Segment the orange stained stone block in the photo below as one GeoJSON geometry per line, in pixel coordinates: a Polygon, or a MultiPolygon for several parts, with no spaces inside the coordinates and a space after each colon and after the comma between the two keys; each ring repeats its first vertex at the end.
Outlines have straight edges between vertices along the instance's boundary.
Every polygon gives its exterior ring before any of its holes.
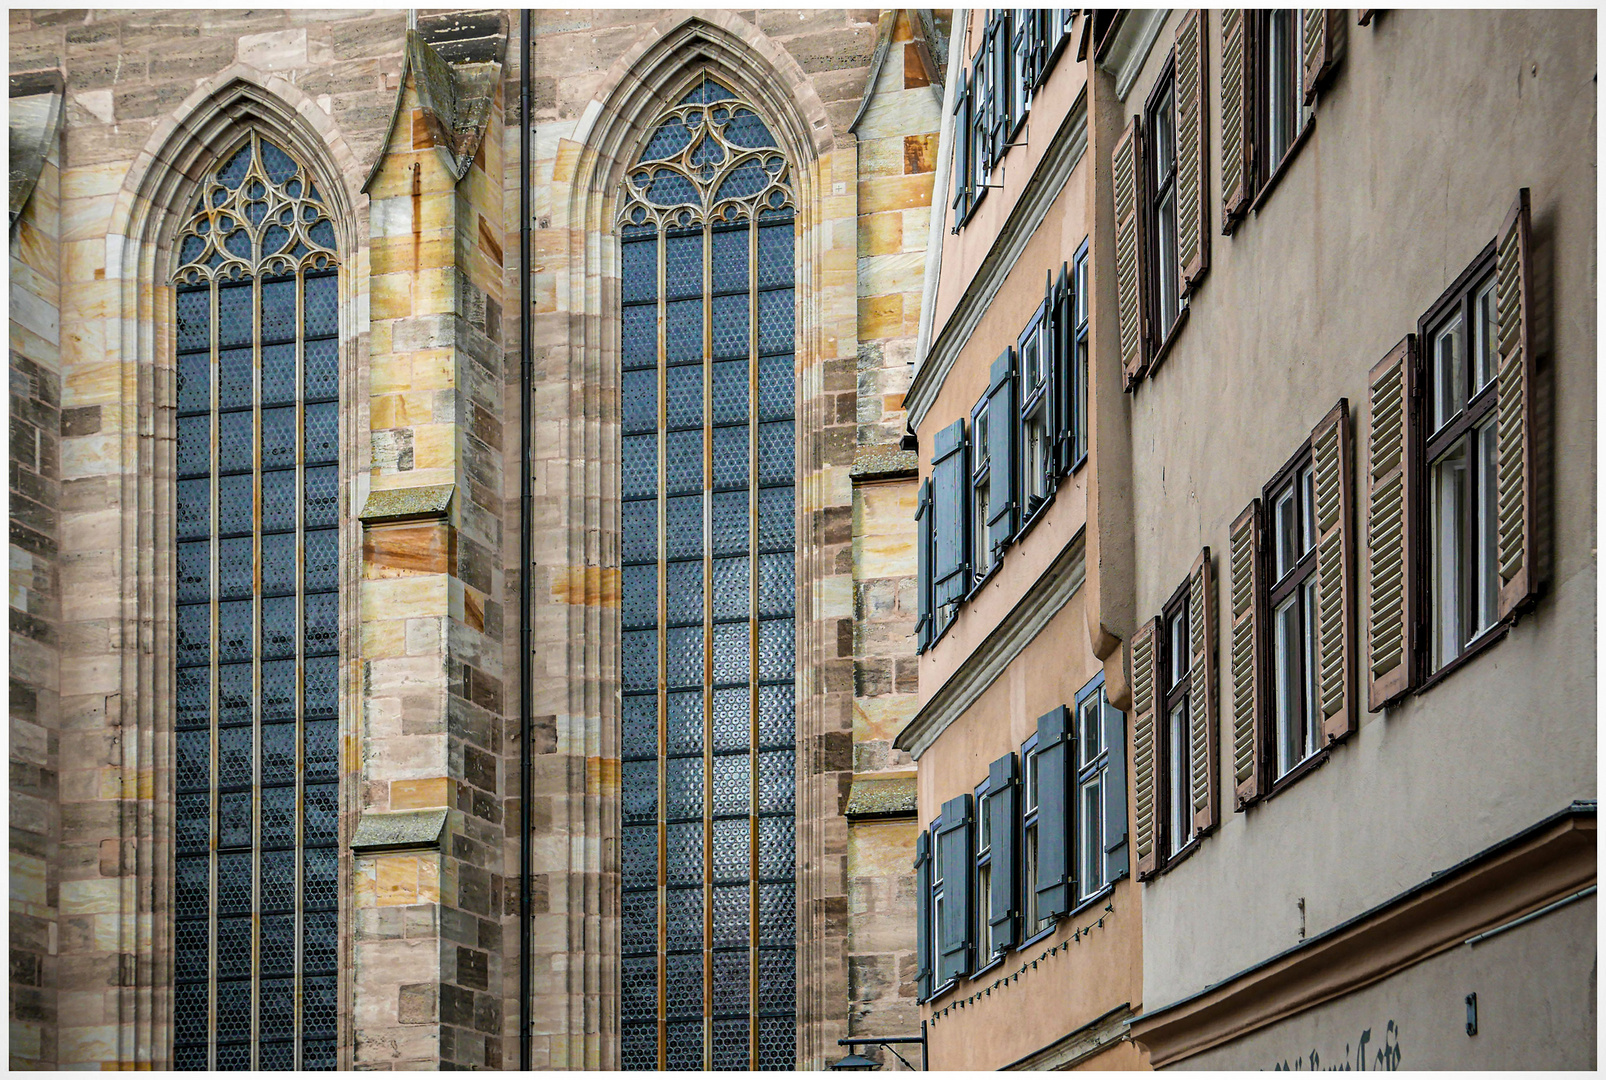
{"type": "Polygon", "coordinates": [[[379,907],[414,903],[419,900],[420,869],[421,857],[410,855],[393,855],[376,859],[376,900],[379,907]]]}
{"type": "MultiPolygon", "coordinates": [[[[479,246],[498,266],[502,266],[503,256],[503,250],[495,231],[491,227],[482,213],[478,218],[478,238],[479,246]]],[[[485,145],[491,140],[486,140],[481,146],[485,145]]]]}
{"type": "Polygon", "coordinates": [[[371,430],[381,430],[398,427],[408,426],[410,422],[407,406],[406,395],[397,393],[372,398],[370,404],[370,420],[369,425],[371,430]]]}
{"type": "Polygon", "coordinates": [[[588,757],[587,762],[587,779],[588,793],[607,795],[617,794],[620,789],[621,766],[617,758],[588,757]]]}
{"type": "Polygon", "coordinates": [[[417,861],[417,899],[421,902],[441,902],[441,877],[439,864],[434,858],[420,856],[417,861]]]}
{"type": "Polygon", "coordinates": [[[451,782],[449,777],[434,777],[421,779],[398,780],[390,782],[389,795],[390,810],[437,808],[450,806],[451,782]]]}
{"type": "Polygon", "coordinates": [[[363,545],[363,571],[366,578],[372,579],[420,574],[443,574],[451,572],[454,561],[456,533],[444,520],[373,526],[365,531],[363,545]]]}
{"type": "Polygon", "coordinates": [[[552,594],[555,601],[563,603],[609,607],[618,607],[620,596],[620,573],[618,569],[592,566],[571,566],[554,570],[552,585],[552,594]]]}
{"type": "Polygon", "coordinates": [[[405,317],[413,313],[413,274],[398,272],[378,274],[371,277],[370,298],[370,316],[374,319],[385,319],[405,317]]]}
{"type": "Polygon", "coordinates": [[[930,85],[930,81],[926,74],[925,67],[921,59],[917,45],[909,43],[904,46],[904,89],[923,87],[930,85]]]}
{"type": "Polygon", "coordinates": [[[932,175],[928,174],[911,175],[865,179],[858,183],[860,215],[884,211],[931,205],[932,175]]]}
{"type": "Polygon", "coordinates": [[[484,632],[484,600],[475,589],[465,587],[463,592],[464,604],[464,621],[467,626],[479,632],[484,632]]]}
{"type": "Polygon", "coordinates": [[[926,134],[905,136],[903,141],[904,149],[904,174],[930,173],[935,172],[938,148],[938,136],[935,132],[926,134]]]}
{"type": "Polygon", "coordinates": [[[884,401],[884,411],[889,413],[898,411],[904,408],[904,404],[905,394],[893,394],[883,395],[884,401]]]}
{"type": "Polygon", "coordinates": [[[883,339],[902,335],[905,331],[904,299],[901,293],[881,296],[860,297],[858,301],[858,335],[861,340],[883,339]]]}
{"type": "Polygon", "coordinates": [[[421,108],[413,108],[411,112],[411,144],[414,149],[421,149],[430,147],[434,145],[434,136],[431,122],[421,108]]]}
{"type": "Polygon", "coordinates": [[[867,215],[860,218],[860,228],[858,238],[858,256],[863,257],[898,253],[902,251],[903,241],[903,216],[901,212],[894,211],[867,215]]]}

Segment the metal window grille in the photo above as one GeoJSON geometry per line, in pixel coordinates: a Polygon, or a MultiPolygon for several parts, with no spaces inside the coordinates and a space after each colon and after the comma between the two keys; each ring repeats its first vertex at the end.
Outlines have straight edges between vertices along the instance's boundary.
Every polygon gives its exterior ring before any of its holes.
{"type": "Polygon", "coordinates": [[[625,1069],[792,1068],[795,1058],[795,706],[794,289],[795,209],[788,161],[754,107],[705,74],[661,117],[625,181],[619,220],[621,257],[623,878],[622,1049],[625,1069]]]}
{"type": "Polygon", "coordinates": [[[338,735],[338,287],[334,229],[327,206],[304,166],[254,131],[205,178],[178,243],[175,335],[178,368],[175,976],[174,1057],[178,1069],[333,1069],[335,1064],[338,735]]]}

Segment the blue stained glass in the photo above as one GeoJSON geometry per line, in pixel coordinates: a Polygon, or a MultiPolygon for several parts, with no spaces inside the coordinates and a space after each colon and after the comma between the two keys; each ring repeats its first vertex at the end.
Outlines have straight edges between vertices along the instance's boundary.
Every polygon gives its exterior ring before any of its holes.
{"type": "Polygon", "coordinates": [[[218,482],[218,532],[223,535],[249,533],[252,529],[253,498],[252,477],[249,473],[221,477],[218,482]]]}
{"type": "Polygon", "coordinates": [[[264,724],[261,728],[262,758],[261,782],[265,785],[293,784],[296,778],[295,725],[291,723],[264,724]]]}
{"type": "Polygon", "coordinates": [[[665,437],[665,468],[664,487],[667,495],[682,495],[701,491],[703,486],[703,433],[699,430],[669,432],[665,437]]]}
{"type": "MultiPolygon", "coordinates": [[[[261,1042],[258,1051],[258,1068],[263,1071],[286,1071],[294,1069],[294,1041],[279,1041],[277,1042],[261,1042]]],[[[265,1033],[271,1030],[264,1019],[262,1029],[265,1033]]],[[[261,1016],[267,1016],[265,1005],[261,1016]]]]}
{"type": "MultiPolygon", "coordinates": [[[[702,1007],[703,991],[703,959],[700,953],[673,953],[666,958],[665,978],[666,986],[666,1003],[670,1015],[699,1015],[702,1007]]],[[[685,939],[672,936],[675,947],[681,947],[685,939]]]]}
{"type": "Polygon", "coordinates": [[[335,1034],[337,991],[336,979],[332,976],[305,979],[303,983],[303,1031],[306,1036],[331,1036],[335,1034]]]}
{"type": "Polygon", "coordinates": [[[759,1007],[762,1013],[781,1013],[780,1018],[760,1020],[760,1055],[762,1067],[788,1069],[793,1067],[795,1020],[791,1017],[795,1009],[795,952],[788,948],[762,949],[759,953],[759,1007]]]}
{"type": "Polygon", "coordinates": [[[248,346],[221,350],[219,354],[219,408],[224,409],[248,408],[252,405],[254,356],[253,349],[248,346]]]}
{"type": "Polygon", "coordinates": [[[651,367],[657,363],[657,307],[653,305],[625,306],[622,310],[621,342],[623,362],[626,367],[651,367]]]}
{"type": "Polygon", "coordinates": [[[795,678],[794,629],[792,619],[762,621],[759,626],[759,677],[764,680],[795,678]]]}
{"type": "Polygon", "coordinates": [[[747,558],[716,559],[713,564],[714,579],[712,592],[713,602],[713,618],[718,619],[739,618],[747,616],[749,606],[748,585],[749,570],[747,558]]]}
{"type": "Polygon", "coordinates": [[[294,657],[296,641],[296,598],[291,596],[265,598],[262,605],[261,656],[267,659],[294,657]]]}
{"type": "MultiPolygon", "coordinates": [[[[684,1071],[701,1069],[703,1040],[703,1021],[692,1021],[672,1022],[666,1025],[666,1050],[665,1057],[666,1067],[671,1070],[684,1071]]],[[[699,992],[695,1007],[701,1008],[700,985],[699,992]]]]}
{"type": "MultiPolygon", "coordinates": [[[[253,442],[254,438],[253,415],[250,411],[221,413],[218,419],[218,439],[217,466],[220,474],[250,472],[253,466],[254,455],[253,442]]],[[[186,437],[181,428],[180,441],[186,437]]],[[[192,421],[202,417],[187,418],[192,421]]]]}
{"type": "Polygon", "coordinates": [[[210,416],[204,415],[181,417],[177,421],[177,467],[179,476],[207,475],[211,465],[210,428],[210,416]]]}
{"type": "Polygon", "coordinates": [[[252,148],[249,140],[233,154],[219,172],[218,179],[230,190],[237,188],[245,176],[252,158],[252,148]]]}
{"type": "Polygon", "coordinates": [[[795,574],[793,553],[789,550],[783,552],[761,555],[759,559],[759,612],[762,617],[789,616],[793,613],[795,601],[795,574]]]}
{"type": "Polygon", "coordinates": [[[793,876],[795,864],[795,822],[790,816],[762,816],[759,820],[759,875],[761,880],[788,880],[793,876]]]}
{"type": "MultiPolygon", "coordinates": [[[[622,1068],[629,1071],[654,1070],[658,1067],[658,1031],[656,1022],[635,1024],[623,1023],[621,1029],[622,1053],[622,1068]]],[[[651,979],[655,993],[656,980],[653,974],[654,968],[648,967],[646,977],[651,979]]]]}
{"type": "Polygon", "coordinates": [[[711,256],[712,288],[716,293],[731,290],[740,290],[745,293],[749,283],[749,230],[745,225],[736,229],[725,228],[713,231],[711,256]]]}
{"type": "Polygon", "coordinates": [[[716,753],[747,749],[751,742],[750,731],[749,689],[745,686],[718,689],[713,692],[713,748],[716,753]]]}
{"type": "Polygon", "coordinates": [[[669,624],[701,624],[704,595],[703,567],[701,560],[666,563],[666,617],[669,624]]]}
{"type": "Polygon", "coordinates": [[[338,658],[331,656],[318,658],[308,658],[303,665],[303,689],[304,713],[308,716],[337,716],[338,692],[338,658]]]}
{"type": "Polygon", "coordinates": [[[666,304],[666,356],[670,363],[684,362],[703,358],[703,305],[701,300],[686,300],[666,304]]]}
{"type": "Polygon", "coordinates": [[[181,665],[194,665],[206,663],[210,656],[210,621],[211,609],[208,604],[179,605],[176,622],[177,638],[177,662],[181,665]]]}
{"type": "MultiPolygon", "coordinates": [[[[657,898],[655,892],[627,892],[622,895],[621,948],[625,955],[649,953],[655,950],[657,938],[657,898]]],[[[655,975],[649,975],[655,984],[655,975]]]]}
{"type": "Polygon", "coordinates": [[[759,293],[759,348],[762,353],[792,353],[794,344],[794,299],[792,290],[784,289],[759,293]]]}
{"type": "Polygon", "coordinates": [[[251,866],[252,856],[250,852],[219,853],[217,857],[217,911],[218,915],[250,914],[252,910],[251,881],[251,866]]]}
{"type": "Polygon", "coordinates": [[[304,349],[305,399],[309,401],[336,397],[338,393],[338,340],[331,338],[305,342],[304,349]]]}
{"type": "Polygon", "coordinates": [[[792,945],[795,940],[795,889],[791,882],[763,884],[759,886],[759,903],[760,943],[766,945],[792,945]]]}
{"type": "Polygon", "coordinates": [[[703,743],[703,693],[699,690],[672,693],[667,695],[667,711],[666,752],[670,754],[701,754],[703,743]]]}
{"type": "Polygon", "coordinates": [[[713,678],[716,683],[746,682],[749,676],[750,643],[748,625],[743,623],[732,625],[716,625],[713,629],[713,678]]]}
{"type": "Polygon", "coordinates": [[[217,949],[219,958],[226,964],[232,964],[236,958],[248,958],[252,953],[252,918],[246,917],[219,919],[217,925],[217,949]]]}
{"type": "Polygon", "coordinates": [[[218,669],[218,723],[223,724],[246,723],[251,721],[254,696],[252,685],[252,669],[250,663],[221,665],[218,669]]]}
{"type": "Polygon", "coordinates": [[[292,341],[297,337],[296,304],[296,284],[294,278],[282,278],[262,281],[261,333],[263,342],[283,342],[292,341]]]}
{"type": "Polygon", "coordinates": [[[319,653],[335,653],[338,649],[338,593],[308,595],[304,599],[305,626],[304,630],[305,650],[308,654],[319,653]]]}
{"type": "Polygon", "coordinates": [[[295,715],[296,664],[293,658],[265,663],[261,666],[261,714],[264,722],[293,720],[295,715]]]}
{"type": "MultiPolygon", "coordinates": [[[[261,410],[261,467],[266,470],[293,467],[295,463],[296,418],[293,406],[261,410]]],[[[246,416],[249,420],[249,414],[239,414],[246,416]]]]}
{"type": "Polygon", "coordinates": [[[795,545],[795,507],[794,492],[791,487],[763,488],[759,493],[759,544],[762,551],[791,550],[795,545]]]}
{"type": "Polygon", "coordinates": [[[763,148],[776,146],[775,140],[767,128],[754,113],[745,109],[736,109],[725,127],[725,137],[733,144],[749,148],[763,148]]]}
{"type": "Polygon", "coordinates": [[[721,163],[725,158],[725,153],[714,138],[704,136],[694,145],[687,159],[688,163],[694,167],[721,163]]]}
{"type": "Polygon", "coordinates": [[[176,332],[176,344],[178,352],[186,352],[208,350],[210,346],[210,329],[211,309],[210,289],[203,287],[180,290],[177,295],[176,308],[177,321],[176,332]]]}
{"type": "Polygon", "coordinates": [[[730,99],[736,96],[720,83],[704,75],[681,100],[681,104],[698,103],[706,103],[730,99]]]}
{"type": "Polygon", "coordinates": [[[701,427],[703,414],[703,368],[701,363],[667,368],[665,372],[665,425],[667,429],[701,427]]]}
{"type": "Polygon", "coordinates": [[[702,683],[704,671],[704,654],[703,631],[701,625],[693,627],[671,627],[666,630],[665,649],[667,683],[671,686],[694,686],[702,683]]]}
{"type": "Polygon", "coordinates": [[[176,732],[176,755],[177,765],[175,783],[180,791],[206,790],[210,784],[211,766],[211,750],[210,733],[205,730],[189,730],[176,732]]]}
{"type": "MultiPolygon", "coordinates": [[[[713,849],[713,875],[716,882],[744,882],[748,879],[749,863],[749,823],[744,809],[742,817],[726,820],[716,820],[712,822],[713,849]]],[[[718,767],[716,763],[716,793],[720,785],[718,767]]]]}
{"type": "Polygon", "coordinates": [[[702,514],[702,495],[689,495],[666,499],[666,556],[671,559],[689,558],[701,554],[703,549],[702,514]]]}
{"type": "Polygon", "coordinates": [[[211,501],[210,497],[211,483],[208,478],[180,481],[177,485],[177,502],[176,527],[179,538],[206,537],[210,532],[211,501]]]}
{"type": "MultiPolygon", "coordinates": [[[[210,878],[210,857],[204,854],[175,858],[175,915],[181,918],[206,918],[211,908],[209,900],[210,878]]],[[[204,824],[208,816],[206,799],[204,795],[196,802],[181,804],[188,808],[199,806],[199,816],[204,824]]]]}
{"type": "Polygon", "coordinates": [[[205,541],[178,544],[178,571],[178,600],[182,603],[195,603],[209,600],[211,595],[210,566],[210,545],[205,541]]]}
{"type": "Polygon", "coordinates": [[[761,483],[792,484],[794,477],[794,435],[792,421],[760,424],[759,432],[758,476],[761,483]]]}
{"type": "Polygon", "coordinates": [[[336,948],[337,942],[336,913],[332,911],[322,912],[307,912],[304,921],[304,950],[303,964],[308,973],[331,972],[337,969],[336,948]]]}
{"type": "Polygon", "coordinates": [[[744,554],[748,549],[750,534],[748,507],[749,493],[744,491],[716,492],[712,497],[712,547],[714,556],[744,554]]]}
{"type": "Polygon", "coordinates": [[[251,658],[252,630],[251,625],[252,601],[237,601],[218,604],[218,657],[222,662],[245,661],[251,658]]]}
{"type": "Polygon", "coordinates": [[[252,783],[253,731],[251,727],[229,727],[220,729],[217,736],[218,744],[218,787],[247,787],[252,783]]]}
{"type": "Polygon", "coordinates": [[[330,847],[316,849],[310,847],[303,852],[304,897],[303,904],[305,909],[334,909],[338,901],[336,882],[337,849],[330,847]]]}
{"type": "Polygon", "coordinates": [[[308,238],[315,243],[332,251],[336,246],[336,239],[332,223],[327,218],[319,221],[311,226],[307,231],[308,238]]]}
{"type": "MultiPolygon", "coordinates": [[[[308,339],[336,335],[338,328],[338,278],[335,274],[308,275],[305,280],[305,333],[308,339]]],[[[332,248],[333,244],[332,227],[327,242],[318,239],[315,228],[313,238],[332,248]]]]}
{"type": "Polygon", "coordinates": [[[304,839],[309,844],[333,844],[337,838],[338,806],[338,784],[307,784],[304,789],[304,839]]]}
{"type": "Polygon", "coordinates": [[[657,438],[653,434],[622,438],[621,472],[622,478],[622,495],[626,498],[653,496],[657,491],[657,438]]]}
{"type": "MultiPolygon", "coordinates": [[[[252,202],[245,205],[245,215],[253,226],[260,226],[266,217],[267,207],[264,202],[252,202]]],[[[261,254],[265,255],[276,249],[264,247],[261,254]]],[[[247,256],[250,250],[247,249],[247,256]]]]}
{"type": "Polygon", "coordinates": [[[278,225],[270,225],[263,233],[261,253],[264,257],[276,254],[281,251],[291,236],[288,230],[278,225]]]}
{"type": "MultiPolygon", "coordinates": [[[[672,823],[665,826],[666,844],[666,882],[671,886],[685,886],[701,884],[703,862],[702,825],[701,820],[687,823],[672,823]]],[[[696,939],[672,933],[672,939],[682,941],[696,939]]]]}
{"type": "Polygon", "coordinates": [[[175,962],[174,975],[176,980],[206,979],[208,971],[210,928],[205,920],[178,921],[175,925],[175,962]]]}
{"type": "Polygon", "coordinates": [[[643,195],[646,200],[660,206],[671,207],[686,204],[696,204],[701,203],[696,190],[689,179],[679,172],[668,168],[661,168],[654,171],[651,181],[643,191],[643,195]]]}
{"type": "MultiPolygon", "coordinates": [[[[626,959],[623,964],[623,977],[621,981],[621,1013],[627,1019],[653,1019],[657,1012],[657,989],[658,983],[654,958],[649,957],[641,960],[626,959]]],[[[653,1054],[656,1058],[656,1024],[644,1029],[653,1032],[653,1054]]],[[[656,897],[653,896],[654,923],[653,940],[656,944],[656,897]]]]}
{"type": "Polygon", "coordinates": [[[657,686],[657,630],[627,631],[622,636],[621,661],[621,678],[623,687],[628,690],[639,690],[650,689],[657,686]]]}
{"type": "Polygon", "coordinates": [[[625,695],[622,704],[622,743],[621,756],[627,759],[657,757],[657,698],[655,693],[625,695]]]}
{"type": "Polygon", "coordinates": [[[623,624],[628,627],[647,626],[655,625],[657,618],[657,568],[651,565],[624,567],[621,574],[622,614],[623,624]]]}
{"type": "Polygon", "coordinates": [[[714,196],[714,202],[727,199],[748,197],[761,191],[769,181],[769,175],[758,160],[751,159],[739,165],[730,172],[721,183],[714,196]]]}
{"type": "MultiPolygon", "coordinates": [[[[219,1071],[247,1071],[250,1067],[251,1047],[243,1042],[227,1045],[219,1044],[216,1049],[216,1062],[219,1071]]],[[[240,1031],[231,1027],[228,1038],[239,1038],[244,1037],[240,1031]]],[[[220,1038],[223,1037],[220,1027],[220,1038]]]]}
{"type": "Polygon", "coordinates": [[[251,791],[222,793],[218,797],[218,848],[237,848],[248,847],[251,843],[251,791]]]}
{"type": "Polygon", "coordinates": [[[656,821],[657,807],[656,803],[658,762],[652,760],[627,761],[622,764],[621,809],[624,824],[650,824],[656,821]]]}
{"type": "Polygon", "coordinates": [[[252,243],[250,235],[244,228],[238,228],[224,236],[223,246],[228,253],[240,259],[250,260],[252,256],[252,243]]]}
{"type": "MultiPolygon", "coordinates": [[[[337,524],[338,499],[338,469],[331,467],[318,468],[307,468],[304,472],[305,489],[304,510],[304,526],[308,529],[333,526],[337,524]]],[[[264,528],[270,527],[267,523],[267,511],[276,507],[275,500],[265,492],[264,528]]],[[[294,485],[290,484],[288,498],[294,500],[294,485]]],[[[290,519],[293,526],[293,515],[290,519]]]]}
{"type": "Polygon", "coordinates": [[[210,372],[211,362],[209,353],[180,354],[178,361],[178,409],[181,413],[207,410],[210,406],[210,372]]]}
{"type": "Polygon", "coordinates": [[[307,721],[304,728],[304,768],[307,781],[329,780],[338,780],[339,763],[338,758],[338,726],[336,720],[307,721]]]}
{"type": "Polygon", "coordinates": [[[321,404],[307,405],[304,410],[305,460],[308,464],[334,463],[338,461],[338,407],[336,403],[330,402],[321,404]]]}
{"type": "Polygon", "coordinates": [[[297,167],[293,160],[274,144],[263,138],[260,143],[263,167],[271,181],[276,184],[282,184],[297,173],[297,167]]]}
{"type": "Polygon", "coordinates": [[[762,813],[792,813],[795,805],[795,787],[794,754],[792,750],[763,751],[759,755],[759,808],[762,813]]]}
{"type": "Polygon", "coordinates": [[[641,160],[645,162],[670,159],[681,153],[690,142],[691,132],[678,117],[673,117],[659,126],[641,154],[641,160]]]}
{"type": "MultiPolygon", "coordinates": [[[[263,537],[261,555],[263,592],[268,595],[290,593],[295,591],[295,538],[293,534],[276,534],[263,537]]],[[[243,565],[235,563],[235,571],[243,577],[250,573],[250,564],[248,560],[243,565]]],[[[249,560],[250,547],[244,547],[244,553],[249,560]]],[[[227,541],[232,544],[240,541],[227,541]]]]}
{"type": "Polygon", "coordinates": [[[744,425],[716,428],[713,432],[713,459],[714,467],[713,486],[717,489],[748,487],[750,473],[749,454],[749,428],[744,425]]]}
{"type": "MultiPolygon", "coordinates": [[[[747,356],[750,350],[750,304],[749,295],[743,294],[713,297],[712,302],[711,326],[713,331],[713,356],[721,359],[747,356]]],[[[744,401],[747,395],[745,386],[742,395],[744,401]]]]}
{"type": "Polygon", "coordinates": [[[305,586],[308,591],[332,591],[338,588],[338,532],[334,530],[315,530],[303,533],[303,546],[305,562],[305,586]]]}
{"type": "MultiPolygon", "coordinates": [[[[746,1071],[750,1069],[748,1020],[743,1016],[714,1020],[712,1027],[712,1068],[718,1071],[746,1071]]],[[[744,953],[741,959],[742,978],[723,978],[716,972],[716,1013],[739,1011],[745,1012],[747,995],[746,962],[744,953]]],[[[724,955],[718,954],[715,961],[724,955]]]]}
{"type": "Polygon", "coordinates": [[[627,562],[655,559],[657,549],[657,503],[651,500],[638,500],[623,503],[621,512],[622,558],[627,562]]]}
{"type": "Polygon", "coordinates": [[[627,302],[655,299],[657,289],[657,259],[655,238],[621,244],[622,301],[627,302]]]}
{"type": "Polygon", "coordinates": [[[293,786],[261,787],[261,846],[265,848],[289,849],[295,847],[295,790],[293,786]]]}
{"type": "MultiPolygon", "coordinates": [[[[737,754],[717,756],[714,760],[714,785],[711,792],[713,813],[719,815],[746,815],[750,811],[751,789],[751,762],[746,752],[737,754]]],[[[746,861],[746,846],[744,837],[742,860],[746,861]]],[[[747,820],[744,816],[741,820],[744,828],[747,820]]],[[[745,624],[741,629],[746,630],[745,624]]]]}
{"type": "Polygon", "coordinates": [[[176,673],[176,723],[180,728],[207,727],[210,717],[211,674],[207,667],[179,668],[176,673]]]}
{"type": "Polygon", "coordinates": [[[220,349],[251,345],[253,334],[253,286],[249,282],[218,287],[218,343],[220,349]]]}
{"type": "Polygon", "coordinates": [[[207,1068],[207,1047],[209,1008],[209,987],[205,982],[181,985],[175,988],[174,1023],[175,1042],[184,1043],[199,1042],[199,1046],[186,1046],[183,1053],[175,1052],[175,1066],[179,1068],[203,1070],[207,1068]]]}
{"type": "Polygon", "coordinates": [[[657,375],[653,369],[622,372],[621,403],[623,430],[626,434],[649,432],[656,428],[658,412],[657,395],[657,375]]]}
{"type": "Polygon", "coordinates": [[[657,826],[627,826],[622,828],[622,867],[623,884],[626,889],[656,886],[657,872],[657,826]]]}
{"type": "MultiPolygon", "coordinates": [[[[725,360],[712,365],[712,419],[715,424],[745,422],[748,418],[749,385],[747,360],[725,360]]],[[[744,311],[743,320],[745,326],[746,315],[744,311]]]]}
{"type": "Polygon", "coordinates": [[[759,360],[759,407],[761,420],[791,419],[794,414],[794,357],[790,355],[765,356],[759,360]]]}

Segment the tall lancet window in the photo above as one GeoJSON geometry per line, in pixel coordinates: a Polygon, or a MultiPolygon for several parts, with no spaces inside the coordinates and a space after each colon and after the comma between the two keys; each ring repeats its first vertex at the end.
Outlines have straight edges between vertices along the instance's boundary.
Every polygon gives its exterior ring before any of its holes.
{"type": "Polygon", "coordinates": [[[789,163],[754,107],[706,75],[662,117],[625,183],[620,214],[622,273],[622,576],[623,797],[622,1042],[625,1069],[790,1068],[795,1059],[794,652],[794,204],[789,163]]]}
{"type": "Polygon", "coordinates": [[[337,277],[334,228],[324,199],[304,168],[267,139],[253,132],[205,180],[180,238],[175,279],[178,386],[176,536],[177,540],[176,825],[174,1054],[180,1069],[334,1068],[336,1003],[338,402],[337,277]]]}

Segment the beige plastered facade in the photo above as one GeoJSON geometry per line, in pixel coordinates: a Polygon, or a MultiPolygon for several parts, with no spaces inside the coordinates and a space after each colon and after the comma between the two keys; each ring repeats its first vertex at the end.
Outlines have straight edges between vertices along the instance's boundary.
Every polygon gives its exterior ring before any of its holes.
{"type": "Polygon", "coordinates": [[[533,12],[530,176],[519,175],[519,12],[427,13],[410,39],[406,11],[13,11],[11,72],[59,72],[63,119],[12,231],[11,1062],[15,1067],[165,1067],[171,1060],[171,993],[174,368],[168,271],[176,214],[197,180],[248,127],[278,139],[315,173],[335,212],[341,267],[341,793],[339,1065],[363,1069],[519,1065],[519,962],[531,965],[530,1063],[536,1068],[618,1068],[618,265],[613,228],[617,183],[668,94],[705,67],[760,105],[793,165],[797,199],[798,1065],[820,1067],[846,1034],[915,1028],[913,809],[851,823],[845,809],[856,778],[910,782],[913,765],[891,740],[915,706],[912,475],[872,463],[895,454],[920,311],[939,118],[946,13],[882,11],[533,12]],[[531,197],[533,566],[520,566],[520,188],[531,197]],[[531,790],[520,791],[519,594],[532,593],[531,790]],[[352,838],[420,811],[446,812],[438,840],[413,851],[370,850],[352,838]],[[526,803],[532,825],[531,950],[519,956],[519,822],[526,803]],[[442,116],[441,70],[461,97],[489,99],[479,127],[442,116]]]}

